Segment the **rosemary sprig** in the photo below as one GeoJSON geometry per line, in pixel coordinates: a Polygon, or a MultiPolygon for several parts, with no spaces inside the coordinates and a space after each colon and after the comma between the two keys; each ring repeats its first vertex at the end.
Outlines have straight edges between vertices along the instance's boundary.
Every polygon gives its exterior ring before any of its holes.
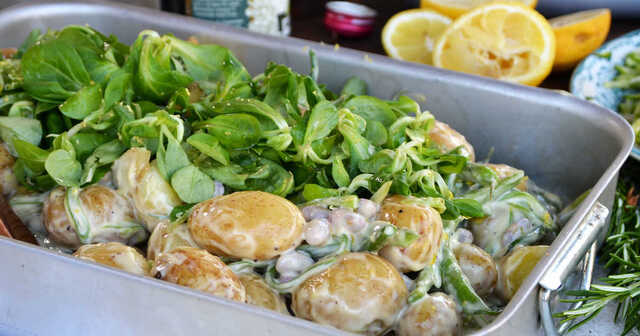
{"type": "Polygon", "coordinates": [[[613,275],[600,279],[601,284],[593,284],[589,290],[568,291],[567,294],[576,298],[561,301],[571,303],[580,302],[584,303],[580,307],[554,315],[563,319],[562,322],[577,321],[568,331],[574,330],[593,318],[609,303],[617,302],[618,306],[614,318],[615,322],[624,320],[624,328],[621,335],[625,335],[635,329],[640,331],[640,300],[638,296],[640,292],[640,210],[637,205],[639,195],[635,193],[631,181],[621,181],[618,185],[608,234],[601,252],[605,265],[613,275]]]}

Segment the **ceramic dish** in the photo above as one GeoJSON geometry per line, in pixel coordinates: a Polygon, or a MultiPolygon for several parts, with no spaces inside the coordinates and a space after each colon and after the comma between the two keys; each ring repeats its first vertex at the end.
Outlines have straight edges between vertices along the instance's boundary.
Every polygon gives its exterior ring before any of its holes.
{"type": "MultiPolygon", "coordinates": [[[[573,95],[580,98],[585,99],[609,109],[613,111],[617,111],[620,101],[627,92],[624,90],[606,87],[605,84],[613,79],[617,74],[615,66],[623,63],[627,54],[636,49],[640,48],[640,30],[636,30],[606,43],[600,48],[583,60],[574,71],[571,79],[570,90],[573,95]],[[606,57],[600,56],[610,54],[610,57],[606,57]]],[[[635,145],[630,155],[636,160],[640,160],[640,147],[635,145]]]]}

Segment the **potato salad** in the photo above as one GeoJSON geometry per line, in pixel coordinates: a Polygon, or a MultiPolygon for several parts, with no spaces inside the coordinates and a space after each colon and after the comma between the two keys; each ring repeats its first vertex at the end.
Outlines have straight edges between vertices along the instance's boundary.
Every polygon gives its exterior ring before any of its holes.
{"type": "Polygon", "coordinates": [[[71,254],[76,258],[167,282],[281,314],[364,335],[457,335],[487,325],[516,293],[558,229],[562,205],[558,198],[535,185],[521,169],[480,159],[465,137],[403,94],[386,100],[368,95],[368,84],[355,76],[334,92],[319,82],[320,68],[312,50],[308,74],[297,72],[284,64],[267,63],[264,72],[251,76],[240,61],[224,46],[196,43],[145,29],[130,46],[87,26],[69,26],[59,30],[33,31],[19,48],[0,59],[0,181],[2,193],[42,246],[71,254]]]}

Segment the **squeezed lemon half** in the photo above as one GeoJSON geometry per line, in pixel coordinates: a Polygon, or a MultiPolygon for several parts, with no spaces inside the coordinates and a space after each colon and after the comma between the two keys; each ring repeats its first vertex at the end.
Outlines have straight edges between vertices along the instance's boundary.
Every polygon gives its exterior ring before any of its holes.
{"type": "Polygon", "coordinates": [[[435,11],[422,9],[412,9],[395,14],[384,26],[382,34],[382,43],[384,48],[388,55],[394,58],[402,60],[426,64],[432,64],[432,53],[434,45],[442,33],[451,22],[450,18],[435,11]]]}
{"type": "MultiPolygon", "coordinates": [[[[446,15],[452,18],[456,18],[461,15],[474,8],[494,1],[492,0],[421,0],[421,7],[434,9],[441,13],[446,15]]],[[[535,8],[538,0],[512,0],[525,5],[531,8],[535,8]]]]}
{"type": "Polygon", "coordinates": [[[595,9],[593,10],[583,11],[554,18],[549,20],[556,37],[557,47],[553,70],[566,70],[572,68],[581,60],[602,45],[608,34],[611,23],[611,13],[609,9],[595,9]]]}
{"type": "Polygon", "coordinates": [[[461,16],[448,26],[435,45],[433,53],[433,64],[439,67],[529,85],[539,85],[550,72],[554,61],[556,49],[555,35],[550,25],[542,15],[527,6],[513,2],[493,3],[478,7],[461,16]]]}

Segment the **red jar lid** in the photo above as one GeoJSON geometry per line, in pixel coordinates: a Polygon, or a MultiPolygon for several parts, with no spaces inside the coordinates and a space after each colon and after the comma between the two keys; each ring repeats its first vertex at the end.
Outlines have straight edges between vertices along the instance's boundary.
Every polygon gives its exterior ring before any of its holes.
{"type": "Polygon", "coordinates": [[[324,22],[328,29],[337,33],[337,34],[349,37],[361,37],[367,35],[372,32],[375,23],[376,11],[366,6],[360,4],[344,1],[331,1],[326,4],[326,10],[324,22]]]}

